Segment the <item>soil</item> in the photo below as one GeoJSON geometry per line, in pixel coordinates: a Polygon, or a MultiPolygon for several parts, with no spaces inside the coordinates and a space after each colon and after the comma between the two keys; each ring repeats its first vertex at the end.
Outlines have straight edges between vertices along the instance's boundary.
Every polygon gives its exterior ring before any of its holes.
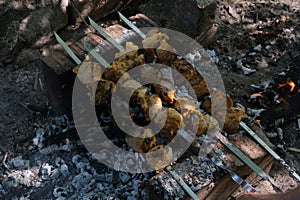
{"type": "MultiPolygon", "coordinates": [[[[219,33],[216,41],[206,48],[215,51],[219,61],[217,65],[222,75],[227,93],[231,96],[235,103],[239,103],[246,107],[254,107],[249,101],[249,97],[255,90],[251,85],[260,85],[267,81],[272,81],[281,72],[299,67],[299,63],[295,62],[300,55],[300,2],[296,0],[241,0],[237,1],[231,0],[218,0],[218,17],[219,33]],[[244,70],[251,73],[246,75],[244,70]]],[[[38,129],[48,130],[56,116],[44,93],[42,70],[38,66],[39,60],[22,65],[16,62],[18,54],[11,58],[0,63],[0,82],[1,86],[0,95],[0,159],[8,163],[8,169],[2,164],[0,168],[0,180],[14,168],[9,161],[19,155],[33,163],[38,159],[43,162],[54,163],[57,155],[69,161],[71,156],[83,150],[77,148],[71,152],[56,152],[52,155],[42,156],[36,149],[32,148],[32,141],[38,129]]],[[[294,150],[300,149],[300,128],[296,119],[288,122],[281,126],[283,130],[283,140],[273,139],[274,145],[281,147],[276,150],[288,164],[300,174],[300,154],[294,150]]],[[[16,188],[5,188],[3,182],[0,191],[0,199],[19,198],[28,194],[40,199],[54,198],[52,189],[46,190],[45,188],[20,186],[16,188]]],[[[275,164],[269,174],[275,179],[275,183],[284,191],[296,187],[297,183],[289,178],[288,174],[275,164]]],[[[260,181],[256,186],[258,190],[267,193],[273,191],[267,183],[260,181]]],[[[46,185],[53,189],[56,184],[60,184],[70,180],[62,177],[54,183],[50,182],[46,185]]],[[[28,48],[28,52],[37,50],[28,48]]],[[[70,173],[76,173],[70,168],[70,173]]]]}

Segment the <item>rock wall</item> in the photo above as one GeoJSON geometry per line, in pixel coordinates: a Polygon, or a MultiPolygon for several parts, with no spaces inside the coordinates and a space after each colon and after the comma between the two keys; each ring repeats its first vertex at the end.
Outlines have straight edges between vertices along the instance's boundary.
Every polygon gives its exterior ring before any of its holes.
{"type": "Polygon", "coordinates": [[[0,5],[0,44],[1,48],[0,52],[0,56],[5,56],[12,51],[19,41],[24,42],[29,45],[40,45],[48,41],[48,39],[52,36],[52,32],[57,30],[63,27],[67,24],[68,20],[67,13],[68,0],[44,0],[38,1],[16,0],[8,0],[0,5]]]}
{"type": "Polygon", "coordinates": [[[30,46],[34,46],[38,47],[48,42],[54,31],[64,27],[69,24],[80,24],[85,17],[90,16],[95,20],[98,20],[119,9],[131,2],[133,0],[118,1],[120,0],[74,0],[71,5],[70,0],[41,0],[37,1],[21,0],[4,0],[0,2],[0,43],[0,57],[10,54],[19,42],[23,42],[30,46]]]}
{"type": "Polygon", "coordinates": [[[71,24],[78,25],[88,16],[92,17],[94,20],[98,20],[115,11],[130,7],[133,13],[141,12],[145,14],[163,27],[179,31],[195,38],[198,37],[200,44],[204,44],[209,43],[214,33],[211,33],[213,21],[215,16],[216,6],[215,0],[159,0],[161,1],[153,0],[126,0],[122,1],[116,0],[40,0],[36,1],[24,0],[0,0],[0,57],[0,61],[7,55],[11,54],[19,43],[24,43],[30,46],[39,47],[48,42],[53,35],[53,31],[57,30],[71,24]],[[139,9],[137,5],[140,5],[139,9]]]}
{"type": "Polygon", "coordinates": [[[196,38],[201,45],[207,45],[216,39],[213,37],[216,32],[216,27],[214,23],[216,12],[217,5],[215,0],[159,0],[161,1],[153,0],[148,0],[146,4],[140,5],[140,11],[158,23],[163,27],[178,31],[184,33],[193,38],[196,38]]]}

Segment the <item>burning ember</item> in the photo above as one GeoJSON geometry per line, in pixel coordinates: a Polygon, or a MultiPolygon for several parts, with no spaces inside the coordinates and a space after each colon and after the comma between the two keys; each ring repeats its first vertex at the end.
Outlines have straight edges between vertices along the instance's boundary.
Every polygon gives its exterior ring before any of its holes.
{"type": "Polygon", "coordinates": [[[251,96],[250,94],[249,102],[256,106],[258,110],[263,108],[267,110],[262,112],[260,116],[256,115],[254,116],[255,120],[264,126],[264,125],[270,128],[277,125],[276,121],[284,122],[288,119],[290,120],[298,116],[299,110],[299,105],[298,107],[300,89],[296,78],[293,74],[289,74],[288,76],[284,77],[280,76],[275,79],[275,83],[272,82],[266,86],[259,87],[260,91],[255,91],[251,96]]]}

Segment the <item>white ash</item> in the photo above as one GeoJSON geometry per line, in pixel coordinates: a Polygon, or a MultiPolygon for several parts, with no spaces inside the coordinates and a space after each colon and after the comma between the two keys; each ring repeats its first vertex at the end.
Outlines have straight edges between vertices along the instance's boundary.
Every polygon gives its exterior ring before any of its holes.
{"type": "Polygon", "coordinates": [[[267,132],[265,133],[268,138],[273,139],[271,138],[276,138],[278,135],[278,133],[273,131],[271,132],[267,132]]]}
{"type": "Polygon", "coordinates": [[[253,118],[260,116],[260,114],[264,111],[266,111],[266,109],[255,109],[247,108],[247,114],[250,116],[255,117],[253,118]]]}
{"type": "Polygon", "coordinates": [[[283,130],[282,129],[278,127],[276,130],[278,134],[279,139],[282,140],[283,138],[283,130]]]}
{"type": "Polygon", "coordinates": [[[2,183],[5,188],[15,188],[19,185],[24,185],[28,187],[34,186],[35,187],[39,187],[41,184],[41,179],[39,176],[39,168],[37,167],[35,167],[30,169],[24,170],[13,170],[6,175],[4,175],[4,179],[2,183]]]}
{"type": "Polygon", "coordinates": [[[136,35],[134,31],[129,30],[125,30],[122,32],[123,33],[119,35],[115,38],[113,39],[118,43],[122,43],[124,41],[128,41],[136,35]]]}
{"type": "Polygon", "coordinates": [[[201,61],[202,57],[199,51],[194,51],[196,52],[190,53],[183,57],[188,61],[188,62],[194,66],[196,62],[197,62],[201,61]]]}
{"type": "Polygon", "coordinates": [[[22,169],[29,168],[29,160],[26,160],[21,157],[23,156],[17,156],[19,157],[12,158],[9,162],[12,166],[18,169],[22,169]]]}
{"type": "Polygon", "coordinates": [[[257,71],[254,69],[248,68],[250,67],[245,67],[243,64],[242,60],[240,59],[236,62],[236,66],[237,68],[242,70],[244,75],[249,75],[255,72],[257,71]]]}
{"type": "Polygon", "coordinates": [[[181,186],[177,183],[177,181],[173,179],[171,175],[168,173],[160,173],[160,174],[156,176],[151,180],[150,185],[154,191],[159,192],[159,193],[163,192],[164,193],[160,195],[163,195],[164,199],[176,199],[183,198],[185,195],[185,193],[181,186]]]}
{"type": "MultiPolygon", "coordinates": [[[[173,170],[177,172],[182,178],[189,187],[195,192],[212,183],[213,182],[214,172],[216,172],[216,169],[213,163],[207,158],[202,157],[198,156],[193,156],[186,159],[184,163],[177,163],[173,166],[173,170]]],[[[151,188],[155,191],[159,193],[166,199],[179,199],[185,196],[185,192],[175,179],[168,173],[162,172],[152,178],[149,182],[151,188]]]]}
{"type": "Polygon", "coordinates": [[[51,174],[51,168],[54,166],[50,166],[48,163],[44,163],[41,168],[40,171],[41,177],[43,180],[47,180],[51,174]]]}
{"type": "Polygon", "coordinates": [[[255,48],[254,46],[254,50],[259,51],[259,53],[262,49],[262,45],[261,44],[257,45],[255,48]]]}
{"type": "Polygon", "coordinates": [[[210,55],[211,59],[211,61],[212,61],[217,64],[219,63],[219,59],[218,56],[217,56],[215,51],[213,50],[206,50],[206,52],[210,55]]]}
{"type": "Polygon", "coordinates": [[[56,187],[53,191],[53,193],[54,197],[55,197],[62,200],[67,198],[68,194],[66,190],[64,189],[66,188],[60,187],[56,187]]]}
{"type": "Polygon", "coordinates": [[[45,140],[44,136],[45,132],[43,128],[42,130],[41,128],[36,131],[36,136],[33,140],[33,144],[36,146],[38,146],[38,148],[42,148],[43,144],[44,139],[45,140]]]}

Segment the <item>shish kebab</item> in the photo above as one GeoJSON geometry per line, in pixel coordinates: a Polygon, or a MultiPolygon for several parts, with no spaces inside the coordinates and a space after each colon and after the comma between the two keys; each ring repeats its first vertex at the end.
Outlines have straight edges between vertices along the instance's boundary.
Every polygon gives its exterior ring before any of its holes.
{"type": "MultiPolygon", "coordinates": [[[[249,128],[245,122],[241,121],[240,124],[240,125],[244,130],[248,132],[250,136],[251,136],[273,157],[280,162],[281,165],[294,177],[300,182],[300,175],[297,174],[280,156],[263,141],[254,131],[249,128]]],[[[133,24],[123,15],[119,12],[118,13],[119,15],[122,20],[130,27],[134,30],[135,30],[144,40],[145,36],[144,34],[139,34],[142,32],[133,24]]]]}
{"type": "MultiPolygon", "coordinates": [[[[247,160],[247,156],[243,155],[244,154],[240,151],[230,143],[228,142],[227,138],[221,136],[220,138],[219,136],[220,141],[232,151],[242,160],[251,168],[257,173],[265,179],[269,181],[271,181],[270,180],[267,175],[252,162],[249,158],[247,160]]],[[[140,30],[131,23],[131,22],[119,13],[121,18],[132,28],[138,33],[139,33],[142,38],[146,38],[144,34],[140,34],[141,32],[142,31],[137,31],[135,30],[140,30]]],[[[60,41],[62,41],[56,33],[55,35],[59,42],[69,54],[78,65],[78,57],[77,59],[74,53],[72,56],[68,50],[67,46],[60,41]]],[[[105,63],[101,62],[100,59],[95,58],[104,66],[108,66],[107,62],[105,63]]],[[[117,47],[119,50],[124,48],[119,46],[119,48],[117,47]]],[[[96,25],[92,23],[91,23],[94,27],[96,25]]],[[[98,31],[102,34],[99,30],[99,28],[98,27],[98,31]]],[[[96,55],[97,57],[100,55],[96,55]]],[[[91,18],[90,21],[92,21],[91,18]]],[[[112,44],[114,43],[112,42],[111,42],[112,44]]]]}

